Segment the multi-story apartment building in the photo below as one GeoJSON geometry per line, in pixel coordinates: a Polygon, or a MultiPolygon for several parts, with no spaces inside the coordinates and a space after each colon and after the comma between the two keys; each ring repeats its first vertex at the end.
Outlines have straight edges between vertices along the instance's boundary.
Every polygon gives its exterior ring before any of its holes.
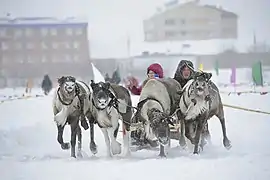
{"type": "Polygon", "coordinates": [[[237,39],[237,24],[238,16],[234,13],[226,11],[220,7],[213,6],[207,5],[202,5],[196,1],[193,1],[182,4],[177,4],[170,7],[165,10],[154,15],[148,19],[144,20],[143,24],[144,28],[145,41],[151,42],[162,41],[173,41],[196,40],[224,39],[237,39]]]}
{"type": "Polygon", "coordinates": [[[60,76],[65,75],[73,75],[85,79],[89,79],[93,76],[90,61],[88,38],[88,25],[87,21],[80,21],[74,18],[69,18],[61,20],[54,18],[0,18],[0,77],[7,79],[9,85],[23,85],[27,79],[33,79],[36,84],[40,83],[44,75],[47,74],[54,80],[60,76]]]}

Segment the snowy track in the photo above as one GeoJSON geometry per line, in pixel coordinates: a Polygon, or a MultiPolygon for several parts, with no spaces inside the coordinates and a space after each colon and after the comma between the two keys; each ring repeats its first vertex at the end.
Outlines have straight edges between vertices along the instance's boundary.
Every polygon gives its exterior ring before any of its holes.
{"type": "MultiPolygon", "coordinates": [[[[210,122],[210,127],[212,135],[212,146],[208,145],[202,153],[198,156],[193,156],[191,147],[188,151],[180,150],[177,146],[177,141],[173,142],[172,148],[169,152],[167,159],[157,159],[158,152],[154,151],[144,150],[133,152],[131,158],[126,158],[116,157],[112,159],[107,159],[105,145],[102,134],[96,126],[96,141],[98,145],[98,153],[95,158],[90,155],[90,151],[88,147],[89,141],[89,131],[83,131],[83,144],[84,158],[76,160],[70,158],[70,151],[62,151],[56,140],[56,128],[53,120],[51,104],[51,97],[42,97],[40,98],[30,99],[7,102],[0,104],[0,180],[62,180],[86,179],[99,180],[143,179],[153,179],[157,180],[162,179],[177,180],[182,179],[189,180],[201,178],[217,180],[246,180],[251,179],[270,180],[270,116],[236,110],[225,108],[228,136],[232,142],[233,148],[228,152],[222,145],[222,137],[221,128],[218,120],[214,117],[210,122]]],[[[265,111],[270,111],[270,95],[247,95],[237,96],[223,96],[223,103],[238,105],[249,108],[258,108],[265,111]]],[[[69,141],[70,130],[67,125],[64,133],[66,141],[69,141]]],[[[120,135],[119,142],[123,139],[120,135]]],[[[134,105],[137,99],[134,97],[134,105]]]]}

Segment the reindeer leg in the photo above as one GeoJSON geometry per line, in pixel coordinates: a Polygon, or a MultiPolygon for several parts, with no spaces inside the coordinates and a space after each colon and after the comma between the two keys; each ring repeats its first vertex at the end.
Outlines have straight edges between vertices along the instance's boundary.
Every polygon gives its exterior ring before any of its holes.
{"type": "Polygon", "coordinates": [[[183,149],[187,146],[184,133],[185,133],[185,123],[184,116],[179,110],[177,113],[177,117],[179,121],[180,119],[180,131],[179,144],[183,149]]]}
{"type": "Polygon", "coordinates": [[[194,140],[194,145],[195,145],[193,154],[199,154],[199,144],[203,128],[204,123],[203,120],[199,119],[195,120],[197,121],[197,125],[196,132],[194,140]]]}
{"type": "Polygon", "coordinates": [[[90,126],[90,142],[89,146],[90,150],[93,154],[96,154],[97,152],[97,146],[94,139],[94,126],[95,120],[91,113],[90,112],[89,110],[87,113],[87,118],[89,122],[90,126]]]}
{"type": "Polygon", "coordinates": [[[185,122],[184,121],[186,120],[182,119],[180,121],[180,127],[181,125],[180,130],[179,144],[183,149],[187,146],[185,138],[185,122]]]}
{"type": "Polygon", "coordinates": [[[130,141],[131,137],[130,124],[129,125],[128,120],[130,120],[132,115],[132,112],[130,111],[122,115],[122,119],[123,119],[122,123],[123,137],[123,142],[124,146],[123,151],[123,155],[126,157],[131,155],[130,148],[130,141]]]}
{"type": "Polygon", "coordinates": [[[192,136],[190,131],[193,125],[193,122],[190,122],[186,121],[185,124],[185,136],[189,139],[192,144],[195,144],[194,138],[192,136]]]}
{"type": "MultiPolygon", "coordinates": [[[[120,154],[121,152],[121,144],[118,142],[117,141],[115,135],[115,131],[117,130],[118,126],[118,125],[116,127],[112,126],[114,127],[108,128],[108,134],[111,140],[111,147],[112,153],[113,155],[120,154]]],[[[118,122],[116,123],[118,124],[118,122]]]]}
{"type": "Polygon", "coordinates": [[[91,152],[94,154],[98,153],[97,152],[97,146],[94,140],[94,124],[92,123],[90,123],[90,143],[89,147],[91,152]]]}
{"type": "Polygon", "coordinates": [[[77,118],[73,117],[72,120],[68,121],[73,123],[70,124],[71,130],[71,142],[70,140],[71,146],[71,157],[77,158],[76,157],[75,153],[76,139],[79,126],[78,122],[79,120],[77,118]]]}
{"type": "Polygon", "coordinates": [[[211,144],[212,144],[211,140],[211,136],[208,125],[208,121],[207,121],[204,128],[205,128],[204,131],[204,136],[208,143],[211,144]]]}
{"type": "Polygon", "coordinates": [[[80,117],[81,122],[81,126],[86,130],[90,127],[89,126],[86,120],[84,112],[84,97],[82,96],[78,96],[80,104],[80,108],[81,118],[80,117]]]}
{"type": "Polygon", "coordinates": [[[226,129],[225,119],[224,116],[223,107],[220,107],[219,111],[220,113],[216,115],[220,121],[222,129],[223,135],[223,144],[226,149],[230,149],[232,147],[231,142],[228,138],[227,136],[226,129]]]}
{"type": "Polygon", "coordinates": [[[159,156],[162,157],[166,157],[165,152],[165,147],[164,146],[160,144],[160,151],[159,156]]]}
{"type": "Polygon", "coordinates": [[[108,157],[112,157],[111,148],[110,140],[109,137],[108,132],[106,128],[101,128],[101,130],[104,136],[105,144],[106,142],[107,151],[107,155],[108,157]]]}
{"type": "Polygon", "coordinates": [[[62,149],[65,150],[69,149],[70,148],[70,144],[68,143],[63,142],[63,135],[64,127],[66,126],[58,125],[57,128],[58,131],[57,140],[61,146],[62,149]]]}
{"type": "Polygon", "coordinates": [[[78,157],[82,157],[81,148],[82,150],[82,134],[80,126],[78,125],[77,129],[77,133],[78,141],[77,140],[78,144],[78,150],[77,155],[78,157]]]}

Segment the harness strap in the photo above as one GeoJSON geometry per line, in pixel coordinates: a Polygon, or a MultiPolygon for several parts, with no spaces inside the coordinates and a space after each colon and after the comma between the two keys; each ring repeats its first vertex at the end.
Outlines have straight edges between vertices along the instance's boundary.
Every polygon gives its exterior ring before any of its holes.
{"type": "Polygon", "coordinates": [[[60,93],[60,89],[59,87],[57,91],[57,95],[59,99],[59,100],[62,104],[67,106],[72,104],[72,103],[74,99],[73,99],[68,103],[65,102],[61,97],[59,91],[60,93]]]}
{"type": "Polygon", "coordinates": [[[150,100],[153,100],[159,103],[160,105],[160,103],[157,99],[150,97],[147,98],[141,101],[137,104],[137,110],[134,116],[137,123],[138,122],[142,119],[145,123],[146,121],[140,114],[142,108],[145,103],[150,100]]]}

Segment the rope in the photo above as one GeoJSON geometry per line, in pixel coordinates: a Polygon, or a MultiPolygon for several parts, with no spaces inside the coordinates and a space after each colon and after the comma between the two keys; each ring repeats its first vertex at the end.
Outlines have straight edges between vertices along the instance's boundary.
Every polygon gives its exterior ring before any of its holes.
{"type": "Polygon", "coordinates": [[[230,108],[242,110],[252,112],[256,112],[257,113],[270,115],[270,112],[267,112],[259,110],[250,109],[237,106],[225,104],[222,105],[225,107],[229,107],[230,108]]]}

